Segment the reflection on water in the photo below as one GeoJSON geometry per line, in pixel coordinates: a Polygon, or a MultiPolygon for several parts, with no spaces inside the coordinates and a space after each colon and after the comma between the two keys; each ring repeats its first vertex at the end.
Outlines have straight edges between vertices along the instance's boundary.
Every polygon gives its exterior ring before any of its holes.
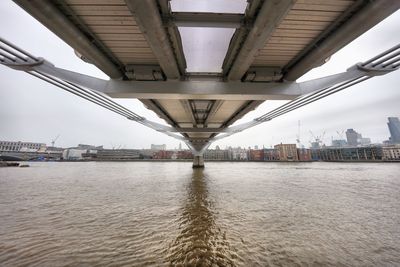
{"type": "Polygon", "coordinates": [[[179,225],[180,233],[169,249],[169,260],[172,265],[180,265],[199,266],[200,263],[203,266],[209,266],[216,264],[219,266],[227,266],[234,265],[233,259],[237,258],[237,254],[233,252],[226,238],[226,233],[222,231],[215,223],[215,218],[213,202],[208,197],[208,191],[207,178],[204,174],[203,169],[194,169],[190,182],[188,186],[187,199],[182,209],[182,215],[176,223],[179,225]]]}

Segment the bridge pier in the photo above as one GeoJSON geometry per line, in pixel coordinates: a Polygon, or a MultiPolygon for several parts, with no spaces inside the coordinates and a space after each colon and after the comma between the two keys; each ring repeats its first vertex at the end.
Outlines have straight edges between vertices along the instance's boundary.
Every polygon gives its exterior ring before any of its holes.
{"type": "Polygon", "coordinates": [[[203,155],[195,155],[193,159],[193,166],[191,167],[196,168],[204,168],[204,160],[203,155]]]}

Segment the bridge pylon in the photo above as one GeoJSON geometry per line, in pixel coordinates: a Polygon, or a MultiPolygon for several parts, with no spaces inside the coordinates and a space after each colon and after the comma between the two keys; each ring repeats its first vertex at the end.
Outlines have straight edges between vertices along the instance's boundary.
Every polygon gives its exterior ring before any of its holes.
{"type": "Polygon", "coordinates": [[[195,168],[203,168],[205,167],[204,163],[204,159],[203,155],[195,155],[193,159],[193,163],[192,167],[195,168]]]}

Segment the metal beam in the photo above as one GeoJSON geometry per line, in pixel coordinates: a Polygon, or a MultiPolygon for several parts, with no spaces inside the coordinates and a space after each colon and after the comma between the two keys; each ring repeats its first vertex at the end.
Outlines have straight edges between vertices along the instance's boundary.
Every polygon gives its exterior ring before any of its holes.
{"type": "MultiPolygon", "coordinates": [[[[186,65],[185,58],[183,52],[182,44],[179,33],[176,26],[171,26],[173,27],[168,27],[168,33],[170,40],[170,45],[174,53],[180,73],[185,73],[186,65]]],[[[162,108],[160,104],[157,100],[149,99],[140,99],[141,102],[151,110],[153,111],[161,118],[171,125],[177,125],[177,124],[166,110],[162,108]]],[[[170,14],[170,6],[168,0],[157,0],[157,4],[159,7],[162,14],[170,14]]],[[[169,50],[167,43],[165,48],[169,50]]]]}
{"type": "Polygon", "coordinates": [[[170,17],[166,18],[168,24],[172,23],[179,27],[198,27],[221,28],[238,28],[246,24],[243,14],[221,13],[199,12],[173,12],[170,17]]]}
{"type": "MultiPolygon", "coordinates": [[[[246,27],[242,26],[235,31],[232,37],[229,45],[228,50],[225,56],[222,67],[223,70],[222,75],[226,76],[236,57],[250,29],[246,27]]],[[[246,8],[244,16],[247,21],[254,21],[254,18],[258,11],[262,0],[253,0],[249,2],[246,8]]]]}
{"type": "Polygon", "coordinates": [[[239,119],[241,118],[249,112],[256,109],[259,105],[263,103],[265,101],[255,100],[252,100],[248,101],[238,110],[229,118],[223,123],[222,127],[226,127],[229,126],[239,119]]]}
{"type": "Polygon", "coordinates": [[[106,74],[112,78],[119,78],[123,76],[122,72],[118,68],[109,58],[105,56],[93,42],[85,35],[55,6],[53,1],[45,0],[38,1],[22,0],[13,0],[26,11],[49,29],[68,44],[75,49],[82,55],[89,60],[106,74]]]}
{"type": "Polygon", "coordinates": [[[294,62],[287,67],[285,71],[284,80],[293,81],[299,78],[313,68],[321,65],[326,62],[324,61],[343,47],[393,13],[400,8],[400,1],[396,0],[376,0],[374,1],[366,1],[366,6],[359,11],[345,23],[339,26],[336,31],[331,32],[330,35],[318,42],[312,45],[311,50],[304,54],[294,62]]]}
{"type": "MultiPolygon", "coordinates": [[[[58,78],[108,95],[114,98],[162,99],[195,99],[218,100],[291,100],[300,95],[306,94],[353,78],[368,75],[368,70],[361,69],[357,67],[352,68],[345,72],[301,83],[290,82],[282,83],[256,83],[234,82],[206,81],[136,81],[104,80],[73,72],[54,67],[51,63],[45,62],[40,65],[28,67],[30,69],[38,71],[58,78]]],[[[376,75],[375,73],[370,75],[376,75]]]]}
{"type": "MultiPolygon", "coordinates": [[[[182,42],[179,31],[176,25],[172,24],[171,24],[167,26],[167,30],[175,56],[176,57],[178,66],[181,74],[185,73],[186,71],[186,66],[187,68],[185,57],[184,55],[182,42]]],[[[161,13],[163,17],[168,16],[171,14],[171,10],[170,1],[168,0],[157,0],[157,3],[160,9],[161,13]]]]}
{"type": "Polygon", "coordinates": [[[156,100],[150,99],[140,99],[141,102],[149,109],[156,113],[159,117],[163,119],[169,124],[175,127],[177,124],[165,110],[163,109],[162,108],[156,100]]]}
{"type": "Polygon", "coordinates": [[[176,132],[185,133],[221,133],[225,132],[225,128],[176,128],[175,130],[176,132]]]}
{"type": "Polygon", "coordinates": [[[209,122],[217,112],[220,108],[222,105],[224,101],[220,100],[216,100],[213,104],[213,105],[207,116],[207,117],[204,122],[204,127],[207,127],[209,122]]]}
{"type": "Polygon", "coordinates": [[[189,113],[189,116],[191,120],[192,125],[195,126],[197,125],[197,123],[191,108],[188,100],[186,100],[182,99],[181,101],[180,99],[180,102],[183,108],[188,115],[189,113]]]}
{"type": "Polygon", "coordinates": [[[183,73],[180,72],[176,57],[172,48],[170,40],[165,30],[156,1],[150,0],[125,0],[126,4],[134,17],[157,59],[163,71],[168,79],[179,79],[183,73]]]}
{"type": "Polygon", "coordinates": [[[238,54],[234,60],[232,66],[224,66],[230,70],[224,70],[224,73],[228,73],[227,78],[230,80],[240,80],[249,68],[251,65],[259,49],[263,47],[268,39],[272,34],[276,27],[289,11],[296,1],[294,0],[271,0],[269,1],[264,1],[251,30],[248,34],[238,54]]]}

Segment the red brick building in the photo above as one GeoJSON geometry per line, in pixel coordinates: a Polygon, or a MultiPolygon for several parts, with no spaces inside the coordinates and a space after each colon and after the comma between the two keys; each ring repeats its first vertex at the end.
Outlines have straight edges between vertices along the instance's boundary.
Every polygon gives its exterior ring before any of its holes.
{"type": "Polygon", "coordinates": [[[174,154],[174,151],[160,150],[161,151],[154,152],[153,157],[153,159],[171,159],[173,154],[174,154]]]}
{"type": "Polygon", "coordinates": [[[264,161],[264,150],[262,149],[258,150],[254,150],[250,149],[249,152],[248,160],[253,161],[264,161]]]}
{"type": "Polygon", "coordinates": [[[298,150],[297,148],[298,156],[299,161],[312,161],[311,151],[310,149],[300,148],[298,150]]]}

